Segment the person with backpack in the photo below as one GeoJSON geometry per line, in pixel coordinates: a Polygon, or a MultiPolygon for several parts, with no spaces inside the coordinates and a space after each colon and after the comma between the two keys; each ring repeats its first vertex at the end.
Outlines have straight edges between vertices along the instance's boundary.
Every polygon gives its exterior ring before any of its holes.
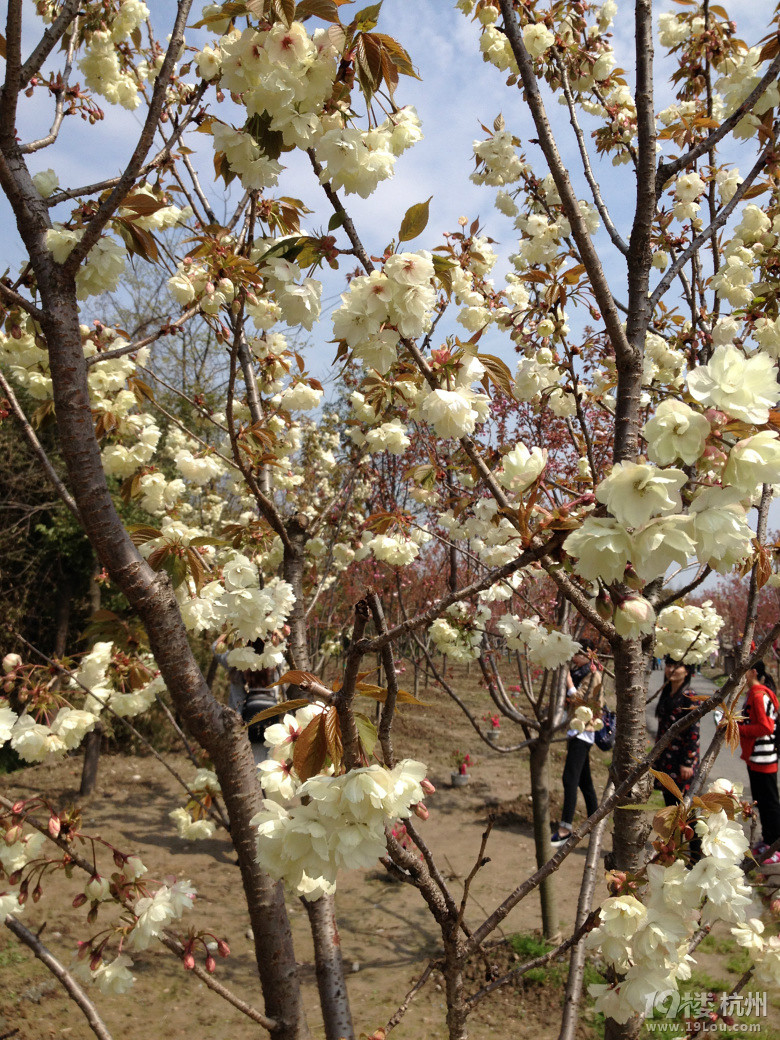
{"type": "MultiPolygon", "coordinates": [[[[757,807],[762,829],[763,842],[754,851],[761,852],[780,838],[780,800],[777,783],[778,765],[777,727],[778,711],[778,699],[774,689],[774,681],[767,671],[764,663],[759,661],[744,674],[748,687],[745,703],[742,708],[743,720],[739,724],[739,731],[742,759],[746,762],[750,783],[751,795],[757,807]]],[[[780,849],[768,858],[763,863],[780,863],[780,849]]]]}
{"type": "MultiPolygon", "coordinates": [[[[595,731],[570,729],[567,734],[567,753],[562,777],[564,792],[561,820],[551,838],[551,846],[557,847],[565,843],[571,835],[578,791],[582,791],[588,817],[598,809],[598,799],[590,772],[590,751],[595,741],[595,731]]],[[[600,690],[602,683],[600,667],[593,661],[590,655],[595,648],[591,640],[581,640],[581,650],[573,656],[567,693],[567,697],[573,707],[584,704],[591,708],[596,719],[600,716],[601,708],[600,690]]]]}

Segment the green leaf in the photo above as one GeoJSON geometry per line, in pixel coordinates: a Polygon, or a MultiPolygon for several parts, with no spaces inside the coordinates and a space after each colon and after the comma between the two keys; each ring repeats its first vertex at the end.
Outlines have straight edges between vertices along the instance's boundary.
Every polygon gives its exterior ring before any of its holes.
{"type": "Polygon", "coordinates": [[[342,212],[332,214],[327,227],[328,231],[334,231],[343,225],[346,213],[342,212]]]}
{"type": "Polygon", "coordinates": [[[414,239],[420,235],[427,225],[429,218],[429,206],[432,196],[424,202],[419,203],[412,206],[408,209],[403,219],[399,233],[399,242],[406,242],[414,239]]]}
{"type": "Polygon", "coordinates": [[[162,569],[166,571],[169,575],[174,589],[180,586],[187,576],[187,565],[183,557],[169,553],[162,562],[162,569]]]}
{"type": "Polygon", "coordinates": [[[354,717],[356,726],[360,740],[367,757],[370,758],[372,754],[378,738],[377,730],[374,724],[369,717],[361,713],[355,713],[354,717]]]}
{"type": "Polygon", "coordinates": [[[359,32],[365,32],[369,31],[375,27],[378,21],[379,15],[382,5],[382,0],[375,4],[370,5],[364,8],[356,14],[350,27],[359,32]]]}

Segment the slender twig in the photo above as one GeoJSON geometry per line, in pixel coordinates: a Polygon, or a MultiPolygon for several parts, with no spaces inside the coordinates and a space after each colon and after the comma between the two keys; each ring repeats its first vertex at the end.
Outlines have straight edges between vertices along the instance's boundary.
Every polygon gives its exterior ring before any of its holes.
{"type": "Polygon", "coordinates": [[[3,296],[8,303],[14,306],[19,306],[38,322],[42,319],[43,313],[33,304],[13,289],[0,281],[0,296],[3,296]]]}
{"type": "Polygon", "coordinates": [[[153,333],[120,348],[95,354],[86,359],[87,367],[120,357],[137,351],[144,347],[152,344],[162,337],[167,335],[180,328],[191,318],[198,313],[199,305],[195,304],[188,308],[176,319],[166,324],[153,333]]]}
{"type": "Polygon", "coordinates": [[[745,114],[749,112],[771,84],[777,80],[780,69],[780,53],[774,59],[759,82],[737,108],[718,128],[680,157],[658,165],[657,177],[657,191],[659,198],[668,180],[681,170],[691,165],[697,159],[713,149],[715,145],[735,127],[745,114]]]}
{"type": "Polygon", "coordinates": [[[68,509],[77,521],[81,522],[79,511],[75,501],[54,468],[10,386],[0,371],[0,388],[7,399],[14,415],[31,449],[38,459],[50,482],[68,509]]]}
{"type": "Polygon", "coordinates": [[[436,966],[436,962],[430,962],[428,964],[404,998],[401,1004],[388,1021],[385,1027],[385,1037],[400,1022],[414,999],[423,987],[430,977],[432,972],[436,966]]]}
{"type": "Polygon", "coordinates": [[[19,940],[27,946],[61,984],[73,1002],[80,1008],[90,1028],[99,1040],[112,1040],[112,1037],[94,1005],[83,989],[38,937],[12,915],[8,914],[5,919],[4,924],[19,940]]]}
{"type": "MultiPolygon", "coordinates": [[[[120,715],[100,696],[79,680],[74,672],[67,668],[59,662],[50,658],[17,632],[13,634],[33,652],[59,673],[66,676],[84,692],[95,699],[114,719],[118,719],[153,755],[184,789],[192,801],[198,804],[206,811],[205,806],[178,773],[165,760],[154,747],[126,717],[120,715]]],[[[230,827],[217,802],[213,800],[213,807],[207,810],[209,815],[221,826],[229,832],[230,827]]]]}
{"type": "Polygon", "coordinates": [[[667,270],[650,297],[647,304],[653,310],[671,285],[674,279],[687,262],[725,224],[756,178],[768,163],[776,148],[776,142],[770,139],[753,167],[730,200],[723,208],[715,219],[693,239],[689,246],[684,250],[667,270]]]}

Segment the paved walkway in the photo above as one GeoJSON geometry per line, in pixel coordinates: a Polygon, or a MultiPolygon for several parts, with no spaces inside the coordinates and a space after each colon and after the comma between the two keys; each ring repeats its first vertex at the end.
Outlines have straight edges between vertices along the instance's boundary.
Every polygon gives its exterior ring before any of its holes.
{"type": "MultiPolygon", "coordinates": [[[[729,748],[724,746],[719,753],[718,757],[709,775],[711,781],[721,777],[742,783],[745,791],[745,797],[749,797],[750,793],[748,776],[746,767],[739,755],[739,749],[733,752],[729,748]]],[[[716,727],[713,712],[701,719],[700,728],[700,748],[703,755],[714,735],[716,727]]],[[[697,673],[692,682],[693,693],[711,695],[715,689],[714,683],[697,673]]],[[[648,697],[652,697],[661,686],[663,679],[663,670],[657,670],[650,673],[648,697]]],[[[654,712],[657,702],[657,698],[647,707],[647,724],[650,735],[654,736],[657,730],[657,723],[654,712]]]]}

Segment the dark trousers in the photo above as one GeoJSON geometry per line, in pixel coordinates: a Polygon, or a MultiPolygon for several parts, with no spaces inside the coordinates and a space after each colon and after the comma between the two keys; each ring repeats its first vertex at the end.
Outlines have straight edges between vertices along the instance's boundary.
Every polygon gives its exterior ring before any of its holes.
{"type": "Polygon", "coordinates": [[[567,754],[562,777],[564,794],[561,823],[570,827],[573,823],[577,800],[578,788],[582,793],[585,801],[587,816],[592,815],[598,807],[598,800],[591,776],[589,758],[591,744],[576,737],[569,737],[567,748],[567,754]]]}
{"type": "Polygon", "coordinates": [[[756,802],[762,829],[763,841],[770,845],[780,837],[780,798],[778,794],[777,773],[767,773],[755,771],[748,767],[752,800],[756,802]]]}

